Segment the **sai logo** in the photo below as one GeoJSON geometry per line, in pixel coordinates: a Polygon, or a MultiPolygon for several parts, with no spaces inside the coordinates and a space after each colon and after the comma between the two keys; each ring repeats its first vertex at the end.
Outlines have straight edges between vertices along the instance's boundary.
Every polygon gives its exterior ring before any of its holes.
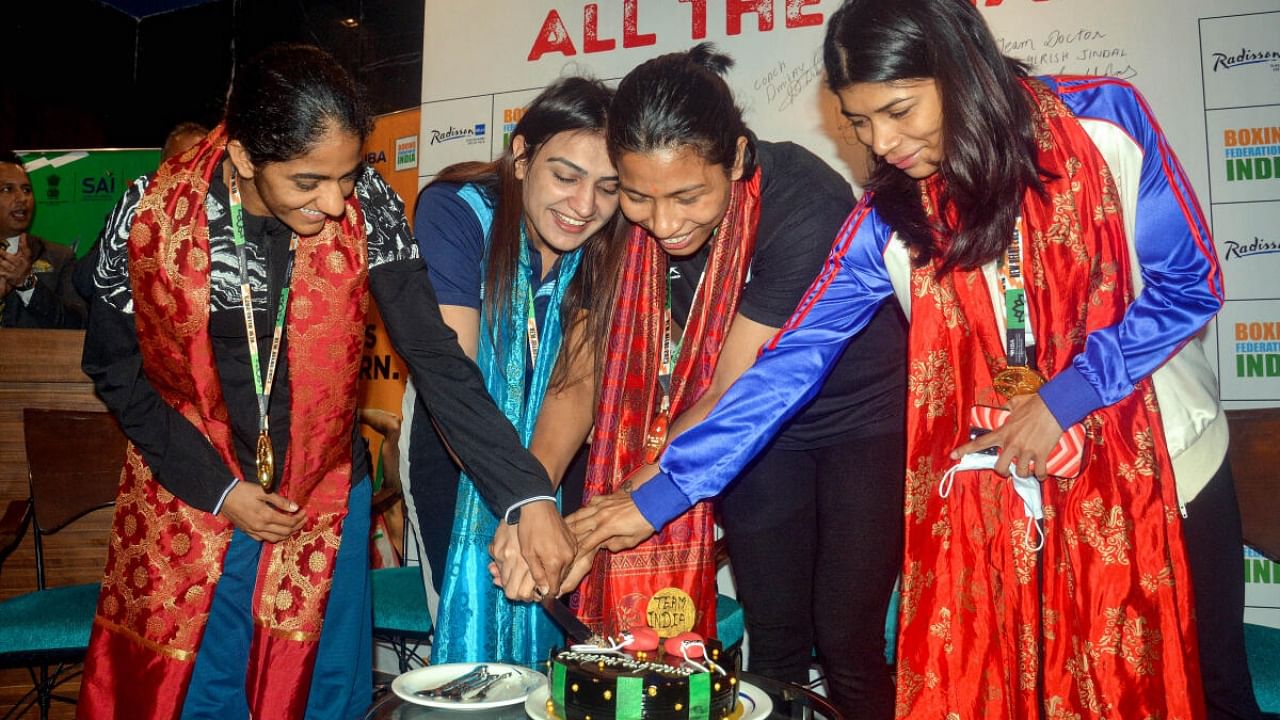
{"type": "Polygon", "coordinates": [[[414,169],[417,167],[417,155],[418,137],[415,135],[395,139],[395,161],[394,170],[399,171],[414,169]]]}
{"type": "Polygon", "coordinates": [[[80,183],[80,197],[85,200],[97,200],[112,197],[116,192],[116,180],[113,174],[109,172],[102,176],[90,176],[82,177],[80,183]]]}

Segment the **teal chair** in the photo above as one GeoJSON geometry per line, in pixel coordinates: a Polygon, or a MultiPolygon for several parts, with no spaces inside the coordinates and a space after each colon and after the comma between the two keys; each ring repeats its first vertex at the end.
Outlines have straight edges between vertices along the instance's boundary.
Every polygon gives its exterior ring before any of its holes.
{"type": "Polygon", "coordinates": [[[1280,715],[1280,629],[1259,625],[1245,624],[1245,641],[1255,694],[1261,710],[1265,713],[1280,715]]]}
{"type": "Polygon", "coordinates": [[[94,617],[99,588],[98,583],[51,587],[47,584],[44,537],[59,531],[93,511],[114,504],[127,442],[112,415],[102,412],[25,409],[23,427],[29,474],[30,498],[9,502],[0,531],[0,563],[17,547],[28,526],[32,529],[35,565],[35,591],[0,602],[0,668],[28,668],[34,686],[12,707],[7,717],[21,715],[38,704],[41,718],[47,718],[52,701],[75,703],[75,698],[56,693],[60,684],[79,676],[94,617]]]}
{"type": "Polygon", "coordinates": [[[717,637],[725,649],[733,648],[741,645],[744,635],[744,621],[742,607],[735,598],[720,593],[717,599],[716,615],[717,637]]]}
{"type": "Polygon", "coordinates": [[[373,633],[375,640],[390,647],[397,657],[401,674],[414,667],[426,665],[426,659],[419,654],[419,648],[429,647],[433,631],[433,624],[428,609],[420,567],[410,566],[373,569],[371,576],[373,607],[373,633]]]}

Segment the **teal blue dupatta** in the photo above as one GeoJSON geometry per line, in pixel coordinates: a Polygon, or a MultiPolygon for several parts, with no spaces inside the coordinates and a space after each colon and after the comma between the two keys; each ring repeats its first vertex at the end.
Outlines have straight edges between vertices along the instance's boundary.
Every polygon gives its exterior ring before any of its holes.
{"type": "MultiPolygon", "coordinates": [[[[499,520],[482,500],[470,478],[464,473],[460,478],[453,531],[445,569],[431,659],[433,664],[452,662],[505,662],[535,667],[546,661],[550,648],[563,642],[563,636],[537,604],[510,602],[492,580],[487,568],[490,561],[488,547],[499,520]]],[[[531,309],[531,270],[529,245],[522,229],[519,268],[507,305],[498,316],[496,329],[490,325],[487,313],[481,312],[477,361],[490,395],[518,432],[524,445],[528,446],[563,339],[559,305],[581,261],[581,249],[562,255],[539,341],[539,349],[531,378],[527,371],[528,333],[526,319],[531,309]]],[[[457,195],[471,205],[488,239],[493,211],[478,188],[468,184],[457,195]]]]}

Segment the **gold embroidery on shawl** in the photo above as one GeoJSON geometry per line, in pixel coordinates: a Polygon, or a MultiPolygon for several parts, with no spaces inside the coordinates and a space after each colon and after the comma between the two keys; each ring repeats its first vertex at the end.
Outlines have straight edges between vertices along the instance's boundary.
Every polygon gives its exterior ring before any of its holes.
{"type": "Polygon", "coordinates": [[[1126,462],[1119,465],[1118,472],[1126,481],[1132,483],[1139,480],[1139,475],[1143,478],[1150,478],[1154,476],[1155,470],[1155,449],[1150,427],[1146,427],[1134,434],[1134,441],[1136,448],[1134,463],[1132,464],[1126,462]]]}
{"type": "MultiPolygon", "coordinates": [[[[181,598],[197,588],[211,587],[218,581],[220,570],[192,577],[189,567],[195,560],[188,555],[192,551],[191,532],[208,515],[176,501],[155,482],[136,448],[130,446],[126,459],[124,486],[116,504],[117,523],[124,533],[111,533],[108,563],[104,569],[103,591],[97,620],[124,637],[171,657],[183,659],[196,650],[204,623],[203,616],[191,622],[166,622],[167,616],[152,615],[152,597],[181,598]],[[186,553],[171,556],[171,551],[185,546],[186,553]],[[165,512],[156,512],[155,507],[165,507],[165,512]],[[155,494],[155,499],[148,499],[149,492],[155,494]]],[[[224,538],[207,531],[198,549],[202,557],[220,554],[225,545],[224,538]]]]}
{"type": "Polygon", "coordinates": [[[1135,673],[1141,676],[1154,674],[1159,657],[1159,652],[1156,646],[1161,642],[1161,634],[1157,626],[1141,616],[1126,618],[1122,607],[1104,608],[1105,623],[1102,634],[1095,643],[1085,643],[1090,655],[1097,662],[1103,653],[1121,657],[1132,667],[1135,673]]]}
{"type": "MultiPolygon", "coordinates": [[[[1098,696],[1097,688],[1094,683],[1090,666],[1089,655],[1082,649],[1079,637],[1072,637],[1072,656],[1067,660],[1065,667],[1077,685],[1080,701],[1083,707],[1095,715],[1100,714],[1104,711],[1104,707],[1098,696]]],[[[1105,710],[1110,711],[1109,703],[1105,710]]]]}
{"type": "Polygon", "coordinates": [[[1170,587],[1174,587],[1173,567],[1168,563],[1158,572],[1154,574],[1148,573],[1143,574],[1140,581],[1141,586],[1150,594],[1155,594],[1161,586],[1170,587]]]}
{"type": "Polygon", "coordinates": [[[317,637],[323,622],[323,612],[318,603],[307,601],[309,597],[326,597],[332,586],[332,577],[323,574],[329,558],[335,557],[340,541],[337,513],[327,513],[316,518],[295,535],[271,548],[272,556],[262,583],[263,590],[274,589],[264,595],[254,622],[280,637],[317,637]]]}
{"type": "Polygon", "coordinates": [[[924,522],[928,503],[932,495],[937,478],[937,473],[933,470],[931,457],[923,455],[918,458],[917,466],[915,471],[908,469],[906,473],[905,496],[904,508],[906,515],[914,517],[916,523],[924,522]]]}
{"type": "Polygon", "coordinates": [[[973,544],[978,547],[983,546],[1006,527],[1004,504],[1007,480],[991,474],[989,477],[979,476],[977,480],[978,490],[980,494],[979,505],[983,522],[970,524],[968,534],[973,544]]]}
{"type": "Polygon", "coordinates": [[[945,653],[950,654],[954,649],[951,628],[951,611],[946,607],[942,607],[939,611],[939,618],[937,622],[929,625],[929,630],[930,634],[941,639],[944,642],[942,646],[945,653]]]}
{"type": "Polygon", "coordinates": [[[976,614],[977,610],[976,598],[986,596],[987,587],[973,578],[974,572],[972,568],[965,567],[960,569],[954,584],[955,603],[958,611],[966,611],[971,614],[976,614]]]}
{"type": "Polygon", "coordinates": [[[1035,629],[1033,623],[1018,623],[1018,677],[1019,689],[1023,691],[1030,691],[1036,688],[1039,661],[1038,656],[1035,629]]]}
{"type": "Polygon", "coordinates": [[[900,593],[900,612],[903,624],[908,623],[913,620],[917,611],[920,597],[926,588],[932,587],[935,577],[932,569],[922,572],[921,563],[917,561],[911,563],[906,572],[902,574],[900,593]]]}
{"type": "Polygon", "coordinates": [[[1071,712],[1071,710],[1063,705],[1064,701],[1061,696],[1054,696],[1048,700],[1046,706],[1047,720],[1082,720],[1082,716],[1078,713],[1071,712]]]}
{"type": "Polygon", "coordinates": [[[931,529],[932,536],[936,538],[941,538],[941,547],[945,550],[950,549],[950,540],[952,532],[951,524],[948,515],[948,506],[943,505],[940,511],[940,515],[939,520],[934,523],[931,529]]]}
{"type": "Polygon", "coordinates": [[[932,300],[943,318],[948,329],[960,328],[966,332],[970,332],[970,326],[956,298],[954,290],[946,281],[935,278],[932,266],[926,266],[915,270],[913,281],[913,294],[916,299],[928,298],[932,300]]]}
{"type": "Polygon", "coordinates": [[[1100,497],[1080,503],[1082,516],[1078,522],[1077,527],[1080,533],[1080,540],[1100,553],[1105,564],[1113,564],[1130,565],[1129,554],[1132,548],[1132,520],[1126,516],[1123,508],[1117,505],[1107,509],[1100,497]]]}
{"type": "MultiPolygon", "coordinates": [[[[1027,519],[1020,517],[1009,533],[1015,578],[1019,585],[1029,585],[1034,580],[1037,557],[1035,552],[1027,547],[1027,519]]],[[[1035,533],[1034,528],[1030,532],[1035,533]]]]}
{"type": "Polygon", "coordinates": [[[918,408],[923,407],[927,417],[938,417],[946,412],[946,402],[955,396],[956,382],[951,370],[951,356],[944,350],[929,350],[929,355],[923,360],[911,360],[911,372],[907,379],[907,392],[913,406],[918,408]]]}
{"type": "Polygon", "coordinates": [[[917,697],[925,686],[925,679],[923,675],[913,672],[909,667],[906,662],[900,661],[897,676],[897,688],[895,708],[895,718],[904,718],[908,716],[917,697]]]}
{"type": "MultiPolygon", "coordinates": [[[[1078,204],[1078,195],[1083,187],[1078,179],[1073,179],[1068,190],[1052,196],[1053,217],[1050,226],[1042,232],[1036,231],[1033,238],[1036,248],[1042,252],[1046,249],[1048,243],[1063,245],[1071,252],[1075,262],[1083,265],[1089,263],[1089,256],[1084,243],[1078,204]]],[[[1066,165],[1069,177],[1075,178],[1081,166],[1079,158],[1068,158],[1066,165]]],[[[1037,287],[1043,288],[1048,286],[1040,284],[1043,280],[1043,264],[1037,263],[1040,272],[1036,274],[1037,287]]]]}
{"type": "Polygon", "coordinates": [[[195,656],[194,652],[179,649],[152,641],[121,625],[106,620],[99,615],[95,620],[95,624],[102,626],[105,630],[122,636],[133,642],[161,655],[183,662],[192,661],[195,656]]]}
{"type": "Polygon", "coordinates": [[[1107,261],[1105,262],[1097,262],[1091,270],[1090,277],[1089,304],[1095,307],[1112,306],[1113,302],[1105,297],[1115,292],[1119,286],[1117,279],[1119,268],[1115,261],[1107,261]]]}
{"type": "Polygon", "coordinates": [[[1099,206],[1095,208],[1093,216],[1095,222],[1102,222],[1107,215],[1113,215],[1120,212],[1120,201],[1117,187],[1108,165],[1101,163],[1100,168],[1102,195],[1099,206]]]}
{"type": "Polygon", "coordinates": [[[1059,617],[1060,613],[1056,610],[1045,607],[1042,612],[1043,620],[1042,634],[1045,639],[1050,640],[1056,639],[1056,627],[1059,622],[1059,617]]]}

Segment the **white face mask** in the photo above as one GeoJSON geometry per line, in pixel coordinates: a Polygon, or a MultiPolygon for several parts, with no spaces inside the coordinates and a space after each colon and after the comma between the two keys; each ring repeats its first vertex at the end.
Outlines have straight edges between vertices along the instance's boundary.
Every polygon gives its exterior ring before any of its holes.
{"type": "MultiPolygon", "coordinates": [[[[1039,522],[1044,518],[1041,488],[1039,480],[1033,475],[1027,478],[1020,477],[1011,465],[1010,474],[1014,489],[1023,502],[1026,521],[1026,530],[1024,542],[1029,550],[1036,552],[1043,548],[1045,538],[1039,522]],[[1037,540],[1032,543],[1033,536],[1037,540]]],[[[969,453],[962,457],[959,462],[945,472],[939,485],[939,497],[947,498],[953,486],[955,476],[958,472],[980,470],[993,470],[998,459],[997,455],[984,453],[969,453]]]]}

